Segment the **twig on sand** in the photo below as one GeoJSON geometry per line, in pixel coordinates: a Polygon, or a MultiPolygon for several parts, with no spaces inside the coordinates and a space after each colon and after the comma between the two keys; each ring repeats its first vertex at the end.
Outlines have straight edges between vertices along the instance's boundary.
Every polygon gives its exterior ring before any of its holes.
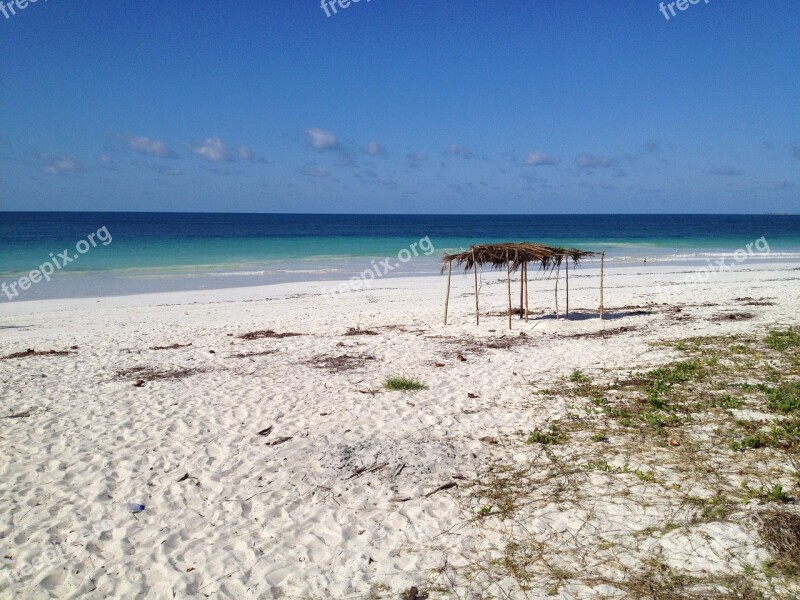
{"type": "Polygon", "coordinates": [[[0,360],[6,360],[36,356],[66,356],[74,352],[68,351],[47,350],[45,351],[36,351],[32,349],[27,349],[27,350],[10,354],[1,358],[0,360]]]}
{"type": "Polygon", "coordinates": [[[31,410],[27,410],[19,413],[8,415],[2,418],[11,419],[26,418],[32,416],[33,412],[31,410]]]}
{"type": "Polygon", "coordinates": [[[360,467],[347,479],[350,480],[356,478],[366,473],[375,472],[382,469],[388,465],[388,463],[375,463],[368,467],[360,467]]]}
{"type": "Polygon", "coordinates": [[[441,491],[443,491],[457,487],[457,483],[453,482],[449,482],[443,485],[442,485],[430,492],[423,495],[427,498],[441,491]]]}
{"type": "Polygon", "coordinates": [[[290,437],[281,437],[268,444],[270,446],[277,446],[289,441],[294,438],[290,437]]]}

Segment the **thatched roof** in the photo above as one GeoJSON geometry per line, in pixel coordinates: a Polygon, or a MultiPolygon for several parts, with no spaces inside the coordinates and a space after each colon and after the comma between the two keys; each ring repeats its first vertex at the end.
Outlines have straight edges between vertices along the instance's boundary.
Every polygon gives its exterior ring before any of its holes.
{"type": "Polygon", "coordinates": [[[463,266],[464,270],[468,271],[474,268],[476,263],[481,267],[488,266],[492,269],[503,269],[509,264],[511,271],[516,271],[525,263],[537,263],[542,270],[551,270],[560,266],[564,258],[570,259],[577,264],[585,257],[598,253],[570,248],[562,248],[524,242],[519,243],[484,244],[470,246],[468,250],[457,254],[445,255],[442,259],[442,271],[451,263],[455,262],[456,267],[463,266]]]}

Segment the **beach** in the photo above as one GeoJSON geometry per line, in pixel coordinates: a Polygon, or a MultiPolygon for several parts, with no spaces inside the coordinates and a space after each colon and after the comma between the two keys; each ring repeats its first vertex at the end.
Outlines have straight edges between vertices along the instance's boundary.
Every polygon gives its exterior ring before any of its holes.
{"type": "MultiPolygon", "coordinates": [[[[514,316],[509,329],[505,273],[482,273],[480,326],[475,323],[473,277],[454,272],[447,327],[442,323],[446,277],[384,279],[332,299],[321,292],[329,282],[292,283],[248,288],[6,303],[0,306],[0,372],[4,414],[0,415],[0,469],[4,502],[0,508],[0,598],[398,598],[441,598],[638,597],[630,582],[668,572],[701,591],[743,579],[757,588],[797,594],[797,580],[764,572],[777,551],[764,536],[763,522],[778,508],[797,517],[796,503],[771,503],[761,490],[800,496],[795,449],[768,447],[742,451],[708,445],[716,437],[740,439],[729,422],[770,423],[787,417],[769,413],[755,391],[709,416],[649,425],[607,410],[608,400],[639,374],[684,360],[682,339],[731,340],[761,340],[770,332],[799,326],[800,274],[796,263],[748,264],[687,284],[687,267],[644,265],[605,269],[604,320],[599,319],[599,269],[582,267],[570,277],[570,317],[565,319],[562,275],[559,319],[555,319],[554,277],[531,280],[529,322],[514,316]],[[426,389],[392,392],[383,383],[394,376],[416,380],[426,389]],[[726,511],[716,513],[702,504],[715,498],[725,498],[726,511]]],[[[796,382],[796,347],[788,345],[786,379],[796,382]]]]}

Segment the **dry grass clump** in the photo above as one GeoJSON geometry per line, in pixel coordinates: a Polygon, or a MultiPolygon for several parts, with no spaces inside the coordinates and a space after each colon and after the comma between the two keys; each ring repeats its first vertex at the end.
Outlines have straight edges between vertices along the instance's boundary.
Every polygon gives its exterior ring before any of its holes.
{"type": "Polygon", "coordinates": [[[347,336],[373,336],[380,334],[376,331],[366,329],[362,329],[358,327],[350,327],[344,335],[347,336]]]}
{"type": "Polygon", "coordinates": [[[249,358],[265,356],[277,353],[277,350],[271,349],[260,351],[255,352],[239,353],[230,355],[230,358],[249,358]]]}
{"type": "Polygon", "coordinates": [[[719,322],[722,321],[741,321],[754,319],[757,315],[751,312],[725,312],[719,313],[711,317],[711,321],[719,322]]]}
{"type": "Polygon", "coordinates": [[[191,347],[193,343],[189,342],[191,343],[183,344],[175,343],[171,345],[165,346],[158,346],[150,347],[149,349],[154,351],[171,350],[179,349],[184,348],[191,347]]]}
{"type": "Polygon", "coordinates": [[[770,565],[785,575],[794,578],[800,577],[800,515],[786,511],[771,511],[759,514],[760,520],[759,533],[769,552],[774,558],[770,565]]]}
{"type": "Polygon", "coordinates": [[[131,368],[120,370],[116,373],[117,377],[121,379],[136,378],[147,381],[164,380],[176,380],[185,378],[205,371],[204,369],[192,368],[161,369],[155,367],[137,366],[131,368]]]}
{"type": "Polygon", "coordinates": [[[368,360],[374,360],[373,357],[362,355],[319,355],[310,360],[310,365],[316,368],[325,369],[332,373],[349,371],[363,367],[368,360]]]}
{"type": "Polygon", "coordinates": [[[70,351],[47,350],[45,351],[36,351],[32,349],[27,349],[27,350],[10,354],[2,358],[1,360],[6,360],[39,356],[66,356],[74,353],[70,351]]]}
{"type": "Polygon", "coordinates": [[[272,330],[261,330],[247,333],[237,336],[241,339],[249,341],[263,339],[282,339],[284,338],[301,336],[303,334],[290,332],[284,333],[278,333],[272,330]]]}

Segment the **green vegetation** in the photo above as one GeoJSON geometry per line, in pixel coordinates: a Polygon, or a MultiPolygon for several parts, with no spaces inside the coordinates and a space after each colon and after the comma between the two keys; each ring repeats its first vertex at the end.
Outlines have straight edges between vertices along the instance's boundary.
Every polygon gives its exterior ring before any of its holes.
{"type": "Polygon", "coordinates": [[[784,492],[781,485],[777,483],[766,495],[766,499],[773,502],[788,503],[794,499],[784,492]]]}
{"type": "Polygon", "coordinates": [[[732,397],[730,394],[725,394],[717,398],[714,398],[709,401],[709,406],[714,408],[737,409],[741,409],[744,403],[741,399],[732,397]]]}
{"type": "Polygon", "coordinates": [[[658,368],[612,373],[610,369],[599,370],[590,377],[578,369],[540,393],[566,403],[566,415],[554,425],[545,424],[527,436],[527,443],[539,445],[524,462],[518,458],[490,466],[480,478],[463,487],[468,501],[465,512],[476,524],[497,525],[485,517],[498,515],[507,525],[495,549],[497,558],[466,568],[469,576],[484,574],[489,581],[512,579],[519,589],[555,593],[571,583],[595,584],[598,580],[591,568],[570,573],[551,561],[554,552],[568,552],[599,565],[613,561],[618,547],[635,547],[638,540],[657,538],[677,529],[692,532],[700,524],[729,521],[741,525],[769,551],[769,560],[761,565],[745,565],[741,574],[728,573],[699,577],[678,572],[653,559],[604,582],[632,597],[690,600],[719,599],[799,598],[793,594],[800,581],[800,517],[793,508],[800,488],[800,328],[750,335],[704,336],[655,344],[675,353],[676,359],[658,368]],[[590,533],[573,548],[567,536],[551,542],[515,526],[549,503],[582,515],[595,528],[607,518],[608,508],[591,501],[600,496],[614,498],[614,502],[658,516],[649,527],[622,535],[625,542],[590,533]],[[660,513],[650,501],[654,494],[664,506],[660,513]]]}
{"type": "Polygon", "coordinates": [[[386,389],[394,391],[414,391],[427,389],[427,386],[421,382],[417,380],[404,377],[396,377],[387,379],[384,385],[386,389]]]}
{"type": "Polygon", "coordinates": [[[786,414],[800,411],[800,381],[790,381],[781,383],[777,388],[767,388],[764,390],[768,399],[768,408],[774,411],[786,414]]]}
{"type": "Polygon", "coordinates": [[[548,431],[535,431],[530,434],[528,438],[528,443],[536,443],[546,445],[561,444],[567,440],[567,435],[558,429],[557,425],[552,425],[548,431]]]}
{"type": "Polygon", "coordinates": [[[768,347],[774,350],[783,351],[791,347],[800,347],[800,331],[790,328],[785,331],[777,330],[771,331],[766,337],[764,341],[767,346],[768,347]]]}
{"type": "Polygon", "coordinates": [[[581,371],[576,369],[572,373],[569,378],[571,382],[578,383],[589,383],[590,379],[581,371]]]}

